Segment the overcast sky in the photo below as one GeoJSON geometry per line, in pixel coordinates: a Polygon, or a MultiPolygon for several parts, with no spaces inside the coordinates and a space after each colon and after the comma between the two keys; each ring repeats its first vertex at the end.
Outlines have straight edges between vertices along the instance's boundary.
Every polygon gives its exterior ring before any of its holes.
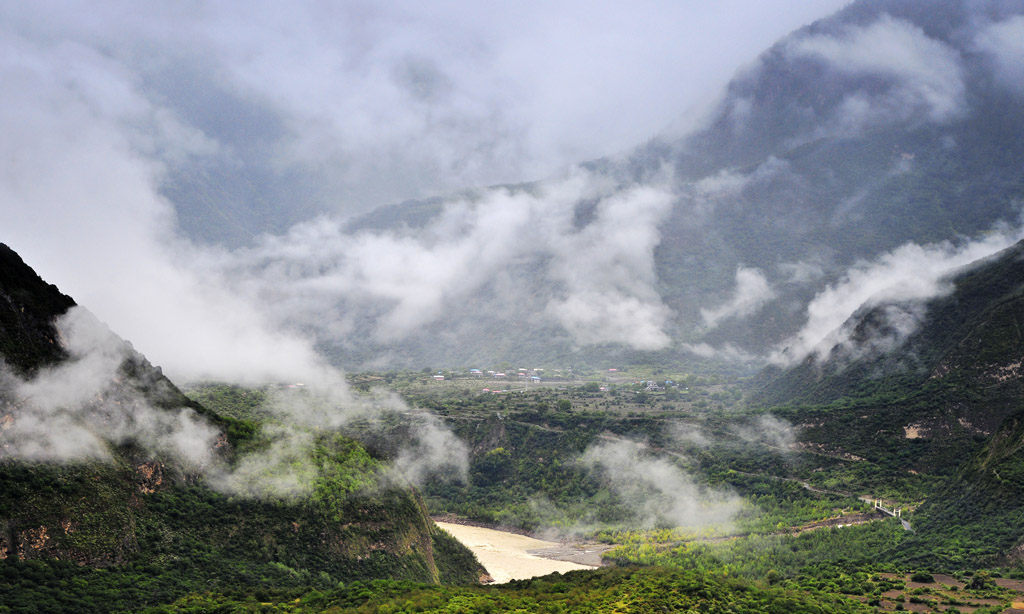
{"type": "Polygon", "coordinates": [[[843,0],[723,0],[719,2],[516,2],[246,2],[9,2],[0,6],[0,203],[2,237],[40,273],[84,304],[156,362],[181,375],[295,375],[314,358],[307,341],[276,329],[254,305],[223,287],[207,265],[225,254],[196,246],[181,234],[173,205],[164,195],[167,181],[186,163],[208,163],[284,176],[295,174],[316,179],[318,203],[342,217],[374,205],[476,185],[536,179],[558,173],[572,163],[624,151],[658,134],[680,134],[693,127],[732,76],[783,35],[843,6],[843,0]]]}
{"type": "MultiPolygon", "coordinates": [[[[575,162],[623,151],[661,132],[684,130],[693,125],[732,75],[787,32],[840,8],[842,1],[725,0],[720,2],[549,3],[401,2],[201,2],[147,3],[144,12],[136,2],[53,2],[7,3],[1,15],[8,67],[61,72],[64,80],[37,94],[52,99],[64,96],[88,97],[121,120],[144,104],[202,135],[173,135],[196,148],[199,136],[240,158],[253,155],[248,148],[273,147],[268,154],[279,165],[315,166],[330,173],[339,192],[338,210],[475,185],[536,179],[575,162]],[[127,97],[139,99],[136,108],[125,108],[127,97]]],[[[156,118],[131,118],[137,131],[156,118]]]]}

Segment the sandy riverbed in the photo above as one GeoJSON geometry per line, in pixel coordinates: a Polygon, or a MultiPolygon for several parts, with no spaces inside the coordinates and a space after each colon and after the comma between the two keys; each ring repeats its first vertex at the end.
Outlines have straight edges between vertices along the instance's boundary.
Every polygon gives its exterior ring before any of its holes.
{"type": "Polygon", "coordinates": [[[503,583],[515,579],[526,579],[551,573],[594,568],[594,566],[581,564],[538,556],[538,552],[547,553],[564,549],[564,544],[540,540],[526,536],[492,529],[441,522],[436,522],[438,526],[451,534],[470,549],[493,578],[496,583],[503,583]]]}

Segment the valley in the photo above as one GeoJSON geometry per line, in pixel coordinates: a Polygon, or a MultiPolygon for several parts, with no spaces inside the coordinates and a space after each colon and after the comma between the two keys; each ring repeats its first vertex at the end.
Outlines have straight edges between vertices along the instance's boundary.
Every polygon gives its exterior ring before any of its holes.
{"type": "Polygon", "coordinates": [[[0,614],[611,614],[665,612],[723,614],[1024,613],[1024,0],[902,0],[589,3],[216,2],[135,4],[72,1],[0,4],[0,497],[0,614]]]}
{"type": "MultiPolygon", "coordinates": [[[[76,609],[85,603],[98,610],[198,611],[246,605],[256,594],[265,607],[318,611],[331,606],[378,609],[394,598],[437,604],[485,599],[496,607],[544,597],[554,604],[578,592],[597,602],[622,589],[632,595],[644,585],[700,583],[724,602],[759,603],[793,599],[811,609],[828,602],[827,611],[910,610],[1004,612],[1020,599],[1015,583],[1024,577],[1012,550],[1019,507],[1015,482],[1022,420],[1010,418],[985,440],[966,427],[958,439],[940,438],[920,399],[943,399],[928,387],[905,386],[905,370],[860,396],[848,393],[833,401],[772,404],[762,400],[766,378],[802,377],[801,366],[780,375],[671,371],[655,366],[602,369],[530,369],[514,381],[467,369],[349,373],[347,404],[364,409],[335,423],[282,432],[282,406],[294,416],[342,409],[309,384],[238,385],[208,382],[173,389],[138,355],[131,358],[102,395],[134,402],[189,407],[224,430],[224,469],[255,491],[227,491],[217,474],[188,468],[167,452],[154,457],[138,439],[115,448],[115,465],[3,462],[5,525],[0,600],[16,611],[76,609]],[[281,478],[311,480],[310,494],[275,493],[268,485],[281,478]],[[483,594],[467,588],[428,589],[491,580],[504,592],[483,594]],[[947,573],[935,588],[907,578],[947,573]],[[963,465],[961,450],[973,450],[977,460],[963,465]],[[119,596],[103,607],[100,595],[112,590],[119,596]],[[411,463],[399,478],[386,467],[411,463]]],[[[958,379],[955,394],[974,403],[995,402],[1016,390],[1016,379],[1001,376],[995,389],[984,374],[980,380],[958,379]],[[970,396],[980,381],[985,397],[970,396]]],[[[26,402],[8,403],[2,445],[14,446],[26,402]]],[[[969,292],[972,279],[1018,261],[1014,251],[963,278],[969,292]]],[[[39,349],[54,331],[35,330],[39,349]]],[[[691,599],[691,592],[669,592],[664,599],[691,599]]],[[[55,290],[36,284],[40,297],[55,290]]],[[[8,268],[25,266],[9,255],[8,268]]]]}
{"type": "MultiPolygon", "coordinates": [[[[779,402],[764,395],[789,379],[809,377],[806,365],[759,373],[670,371],[658,366],[598,369],[520,368],[363,372],[346,375],[347,396],[333,397],[306,383],[243,386],[215,382],[193,383],[179,390],[118,338],[108,338],[119,362],[83,411],[100,411],[104,398],[158,416],[178,406],[223,431],[209,442],[215,452],[197,468],[172,448],[154,448],[140,433],[109,449],[115,460],[63,463],[3,461],[0,601],[13,611],[66,611],[86,605],[97,611],[207,611],[257,597],[273,611],[287,601],[317,611],[331,604],[376,609],[392,599],[421,598],[434,604],[484,599],[508,605],[552,591],[552,604],[577,591],[594,601],[616,592],[654,584],[701,583],[727,603],[749,590],[755,603],[798,597],[808,607],[828,601],[828,611],[882,610],[1012,612],[1024,574],[1019,565],[1021,418],[1006,405],[1019,386],[1009,370],[986,366],[973,378],[965,368],[918,386],[906,368],[882,376],[869,387],[814,401],[779,402]],[[964,403],[1010,416],[979,438],[981,419],[965,413],[964,403]],[[484,595],[467,588],[427,588],[490,581],[503,592],[484,595]],[[344,409],[337,399],[360,410],[333,422],[318,418],[344,409]],[[921,579],[939,573],[935,586],[921,579]]],[[[70,368],[87,358],[72,344],[69,356],[45,353],[55,335],[75,338],[74,329],[47,328],[44,309],[75,311],[70,300],[36,280],[14,253],[5,253],[9,301],[35,295],[12,322],[36,341],[21,344],[35,357],[9,378],[0,446],[18,450],[27,435],[48,446],[45,433],[21,430],[38,407],[20,391],[61,365],[70,368]]],[[[929,305],[933,319],[973,303],[982,314],[1002,313],[1020,282],[994,292],[974,281],[991,275],[1016,279],[1019,246],[957,277],[955,294],[929,305]]],[[[958,352],[989,330],[990,316],[963,319],[956,347],[929,354],[930,327],[907,340],[917,359],[959,363],[958,352]]],[[[846,385],[853,365],[837,372],[817,371],[819,390],[846,385]]],[[[991,361],[1019,360],[1011,344],[991,361]]],[[[96,326],[82,314],[73,326],[96,326]]]]}

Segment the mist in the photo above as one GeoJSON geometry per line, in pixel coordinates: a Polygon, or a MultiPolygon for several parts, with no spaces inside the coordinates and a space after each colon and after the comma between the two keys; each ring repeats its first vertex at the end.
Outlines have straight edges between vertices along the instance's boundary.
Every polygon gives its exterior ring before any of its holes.
{"type": "Polygon", "coordinates": [[[661,527],[678,527],[699,528],[709,526],[727,526],[741,507],[740,499],[732,493],[714,490],[701,485],[669,459],[651,454],[645,445],[631,441],[602,442],[588,447],[581,458],[581,464],[595,472],[635,515],[637,524],[646,528],[661,527]]]}
{"type": "Polygon", "coordinates": [[[707,328],[714,328],[723,320],[731,318],[743,318],[755,314],[758,310],[775,297],[775,292],[761,271],[740,266],[736,270],[736,286],[732,297],[726,302],[714,308],[701,310],[701,316],[707,328]]]}
{"type": "Polygon", "coordinates": [[[219,145],[215,157],[258,166],[271,173],[295,171],[314,182],[322,195],[307,195],[320,210],[349,211],[468,186],[521,181],[547,175],[570,163],[621,152],[668,128],[685,131],[711,102],[733,72],[785,33],[844,4],[730,1],[711,8],[650,1],[623,7],[578,3],[521,3],[513,10],[454,2],[377,4],[358,1],[335,7],[306,1],[284,9],[272,3],[245,4],[233,2],[200,5],[192,11],[175,5],[152,5],[144,11],[112,1],[97,3],[38,3],[5,7],[3,21],[17,34],[49,46],[72,45],[101,52],[117,69],[125,86],[160,104],[165,113],[193,126],[219,145]]]}
{"type": "Polygon", "coordinates": [[[820,361],[828,357],[833,348],[849,346],[854,326],[848,321],[855,311],[894,301],[901,304],[888,307],[884,315],[888,323],[881,338],[874,338],[865,350],[889,351],[916,329],[923,313],[920,309],[928,299],[945,295],[953,289],[947,278],[959,269],[1008,247],[1024,237],[1024,229],[1001,226],[986,236],[979,239],[921,245],[909,243],[869,261],[860,261],[844,273],[841,279],[816,295],[806,308],[806,320],[801,329],[770,357],[771,361],[781,364],[793,364],[811,356],[820,361]]]}
{"type": "MultiPolygon", "coordinates": [[[[734,1],[709,7],[646,3],[626,8],[528,4],[511,11],[487,10],[452,3],[326,6],[304,2],[287,10],[271,5],[157,6],[128,10],[118,2],[14,5],[1,9],[1,152],[10,163],[0,182],[6,241],[49,280],[95,312],[176,380],[214,379],[246,383],[305,380],[321,369],[327,346],[333,362],[378,367],[399,359],[410,340],[426,345],[524,330],[574,352],[608,344],[637,352],[687,351],[700,356],[752,362],[765,358],[736,339],[699,339],[711,331],[727,337],[771,309],[803,309],[784,302],[794,285],[841,287],[824,245],[761,263],[716,240],[715,219],[747,219],[760,209],[759,193],[777,186],[799,213],[801,168],[773,149],[749,166],[715,166],[703,176],[688,176],[672,156],[646,158],[646,142],[674,142],[720,118],[742,136],[765,111],[743,89],[775,61],[822,75],[838,98],[792,111],[802,119],[779,139],[792,145],[829,135],[854,137],[888,125],[947,128],[973,111],[967,86],[982,77],[1015,91],[1020,16],[977,18],[954,40],[890,15],[799,30],[759,58],[758,54],[785,34],[840,7],[844,2],[782,4],[734,1]],[[667,239],[694,243],[668,281],[657,257],[667,239]],[[405,224],[382,224],[399,216],[378,206],[441,195],[405,224]],[[735,274],[734,291],[706,290],[688,279],[720,270],[735,274]],[[723,258],[709,268],[696,268],[704,241],[723,258]],[[678,217],[693,233],[671,232],[678,217]]],[[[816,314],[831,299],[823,292],[788,352],[799,357],[843,322],[816,314]]],[[[780,233],[806,231],[807,218],[765,218],[780,233]]]]}
{"type": "Polygon", "coordinates": [[[144,367],[141,376],[131,374],[125,365],[142,365],[145,359],[84,307],[75,306],[55,323],[68,358],[25,379],[0,362],[0,458],[52,463],[114,462],[116,446],[131,445],[140,453],[188,473],[205,477],[207,484],[222,492],[248,497],[291,498],[308,496],[322,468],[313,451],[318,434],[341,429],[355,420],[411,417],[408,437],[398,445],[394,459],[372,477],[376,487],[421,485],[428,476],[465,481],[468,468],[468,450],[435,415],[411,411],[397,396],[352,395],[340,373],[324,365],[301,387],[271,389],[261,412],[265,414],[258,437],[266,443],[257,451],[243,454],[229,461],[224,454],[228,441],[218,426],[189,407],[172,407],[178,398],[166,381],[144,367]]]}
{"type": "Polygon", "coordinates": [[[430,235],[345,234],[345,220],[378,205],[481,185],[574,175],[571,164],[625,151],[658,133],[682,134],[698,124],[732,74],[778,37],[840,4],[731,2],[713,8],[652,3],[627,8],[535,4],[495,12],[446,2],[426,9],[415,4],[322,6],[218,5],[130,7],[103,2],[15,5],[3,8],[0,125],[6,136],[0,148],[10,164],[0,183],[6,241],[49,280],[87,306],[174,378],[252,382],[297,380],[316,367],[318,332],[304,328],[310,320],[329,321],[329,333],[341,338],[364,330],[358,314],[382,315],[371,331],[378,340],[400,340],[488,283],[499,293],[515,293],[519,280],[497,261],[520,257],[551,260],[541,273],[562,289],[536,306],[577,345],[614,342],[642,349],[664,348],[671,314],[658,295],[647,255],[659,238],[655,230],[668,205],[664,185],[630,187],[618,198],[605,189],[602,225],[579,234],[565,222],[568,202],[494,190],[475,206],[455,206],[430,235]],[[336,275],[310,276],[321,255],[300,262],[295,242],[327,241],[336,275]],[[477,219],[467,238],[449,228],[460,210],[477,219]],[[266,285],[283,276],[293,297],[272,296],[266,285]],[[546,226],[552,217],[556,226],[536,243],[525,226],[546,226]],[[595,241],[627,221],[608,252],[595,241]],[[278,263],[265,260],[281,250],[294,253],[278,263]],[[624,212],[634,205],[643,210],[636,222],[624,212]],[[210,214],[224,224],[204,223],[210,214]]]}
{"type": "MultiPolygon", "coordinates": [[[[68,462],[112,459],[112,446],[131,443],[192,471],[201,471],[212,466],[219,431],[190,408],[160,409],[153,407],[142,391],[138,390],[121,370],[124,362],[139,359],[128,345],[82,307],[74,307],[56,323],[70,357],[56,366],[46,367],[29,379],[22,379],[1,364],[2,394],[8,405],[0,438],[0,456],[46,462],[68,462]]],[[[161,395],[158,387],[150,394],[161,395]]]]}
{"type": "Polygon", "coordinates": [[[933,123],[945,123],[960,117],[966,111],[966,89],[960,56],[956,49],[926,35],[922,29],[906,21],[883,15],[876,22],[863,26],[849,26],[836,34],[814,35],[796,38],[787,45],[787,52],[793,56],[810,59],[827,64],[831,70],[852,75],[868,75],[880,78],[885,85],[870,92],[865,88],[849,95],[839,105],[829,129],[856,133],[877,124],[906,120],[919,116],[933,123]]]}
{"type": "Polygon", "coordinates": [[[767,447],[773,450],[784,454],[790,452],[796,442],[798,433],[796,427],[787,421],[770,414],[764,414],[746,423],[736,424],[731,427],[731,433],[743,442],[748,444],[767,447]]]}

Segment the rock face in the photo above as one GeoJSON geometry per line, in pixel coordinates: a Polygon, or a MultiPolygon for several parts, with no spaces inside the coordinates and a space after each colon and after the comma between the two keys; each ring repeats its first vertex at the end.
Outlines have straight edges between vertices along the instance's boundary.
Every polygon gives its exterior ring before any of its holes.
{"type": "MultiPolygon", "coordinates": [[[[214,434],[207,439],[202,457],[230,468],[240,441],[253,445],[254,424],[219,415],[188,399],[174,384],[124,341],[114,338],[116,366],[107,380],[83,401],[91,410],[78,415],[80,431],[102,439],[122,426],[120,438],[103,441],[88,454],[76,457],[28,447],[19,438],[26,405],[34,400],[17,397],[17,382],[31,382],[74,359],[53,322],[76,306],[74,301],[45,282],[10,249],[0,244],[0,356],[6,363],[0,376],[0,561],[71,561],[83,566],[119,568],[125,565],[157,565],[174,589],[197,580],[223,586],[259,583],[261,577],[279,577],[278,581],[307,584],[312,577],[331,578],[333,583],[357,579],[390,578],[434,582],[474,582],[482,570],[469,551],[433,526],[418,495],[409,487],[351,488],[352,483],[366,484],[384,464],[371,457],[358,442],[334,432],[312,433],[313,464],[321,469],[306,496],[229,496],[212,488],[204,471],[150,443],[169,422],[140,423],[138,409],[144,406],[147,416],[186,416],[214,434]]],[[[67,408],[57,404],[50,414],[59,418],[67,408]]],[[[58,429],[43,422],[39,428],[58,429]]],[[[52,445],[59,437],[42,440],[52,445]]]]}
{"type": "Polygon", "coordinates": [[[54,286],[45,282],[12,250],[7,245],[0,243],[0,356],[12,367],[24,374],[32,372],[41,365],[54,363],[66,357],[66,353],[60,343],[54,320],[76,304],[72,298],[63,294],[54,286]]]}

